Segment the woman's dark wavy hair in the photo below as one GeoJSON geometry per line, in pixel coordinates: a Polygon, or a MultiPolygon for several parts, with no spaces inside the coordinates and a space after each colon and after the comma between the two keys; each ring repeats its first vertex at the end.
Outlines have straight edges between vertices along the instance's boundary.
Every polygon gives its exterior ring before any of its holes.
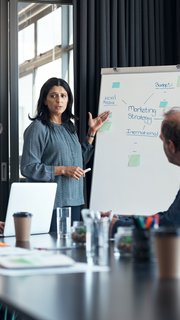
{"type": "Polygon", "coordinates": [[[71,120],[73,119],[76,120],[78,119],[74,116],[72,112],[73,98],[72,92],[70,88],[70,87],[66,81],[60,78],[53,77],[49,79],[48,79],[43,85],[40,91],[40,93],[37,105],[36,113],[35,117],[30,117],[29,115],[29,119],[33,121],[37,119],[41,121],[44,125],[51,127],[50,117],[50,113],[47,107],[44,102],[50,90],[53,86],[62,86],[66,91],[68,95],[68,102],[66,110],[63,112],[62,117],[62,122],[64,126],[72,132],[75,132],[76,130],[75,126],[71,120]]]}

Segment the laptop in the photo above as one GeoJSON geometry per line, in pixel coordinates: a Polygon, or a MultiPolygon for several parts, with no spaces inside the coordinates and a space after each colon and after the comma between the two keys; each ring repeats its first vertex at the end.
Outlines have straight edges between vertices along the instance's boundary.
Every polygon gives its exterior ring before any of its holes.
{"type": "Polygon", "coordinates": [[[14,182],[11,186],[6,216],[4,230],[3,234],[0,234],[1,237],[11,236],[15,236],[15,230],[14,226],[13,213],[23,211],[32,213],[31,234],[36,234],[49,233],[52,216],[57,186],[57,184],[53,182],[52,183],[44,182],[14,182]]]}

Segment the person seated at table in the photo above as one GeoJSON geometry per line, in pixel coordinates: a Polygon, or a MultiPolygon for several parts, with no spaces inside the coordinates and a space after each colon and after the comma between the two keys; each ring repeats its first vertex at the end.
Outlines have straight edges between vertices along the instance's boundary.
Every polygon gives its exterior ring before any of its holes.
{"type": "MultiPolygon", "coordinates": [[[[175,165],[180,166],[180,106],[172,108],[164,114],[164,118],[161,125],[161,129],[160,138],[162,141],[165,154],[169,162],[175,165]]],[[[174,201],[166,211],[162,212],[158,212],[159,218],[159,226],[174,227],[172,226],[180,227],[180,189],[179,189],[176,196],[174,201]]],[[[112,224],[112,235],[116,234],[118,226],[131,226],[134,224],[134,220],[133,216],[128,216],[118,215],[113,218],[112,224]]]]}

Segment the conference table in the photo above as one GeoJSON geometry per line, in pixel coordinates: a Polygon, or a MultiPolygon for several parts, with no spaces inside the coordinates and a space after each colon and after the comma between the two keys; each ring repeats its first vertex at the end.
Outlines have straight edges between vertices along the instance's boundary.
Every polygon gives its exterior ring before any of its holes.
{"type": "MultiPolygon", "coordinates": [[[[25,320],[108,320],[131,320],[135,319],[140,320],[164,320],[168,319],[173,320],[180,319],[180,280],[161,280],[158,278],[156,257],[146,262],[136,261],[131,257],[124,258],[114,254],[114,242],[110,239],[108,248],[103,249],[96,261],[99,265],[97,270],[89,267],[87,262],[85,246],[74,246],[69,243],[65,243],[58,239],[56,234],[36,235],[31,236],[30,243],[30,249],[45,247],[55,249],[54,254],[64,253],[71,257],[76,261],[82,263],[87,263],[87,268],[81,272],[73,272],[61,273],[58,268],[52,272],[46,273],[40,271],[26,275],[3,275],[0,268],[0,302],[10,310],[17,313],[18,319],[25,320]]],[[[15,237],[4,239],[12,246],[16,246],[15,237]]]]}

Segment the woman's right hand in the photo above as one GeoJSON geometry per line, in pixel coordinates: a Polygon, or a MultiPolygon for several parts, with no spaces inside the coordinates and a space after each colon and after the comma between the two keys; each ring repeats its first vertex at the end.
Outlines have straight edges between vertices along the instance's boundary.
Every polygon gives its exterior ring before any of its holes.
{"type": "Polygon", "coordinates": [[[55,173],[56,177],[58,175],[63,175],[78,180],[83,176],[84,178],[85,174],[84,171],[81,167],[75,166],[58,166],[56,167],[55,168],[55,173]]]}

